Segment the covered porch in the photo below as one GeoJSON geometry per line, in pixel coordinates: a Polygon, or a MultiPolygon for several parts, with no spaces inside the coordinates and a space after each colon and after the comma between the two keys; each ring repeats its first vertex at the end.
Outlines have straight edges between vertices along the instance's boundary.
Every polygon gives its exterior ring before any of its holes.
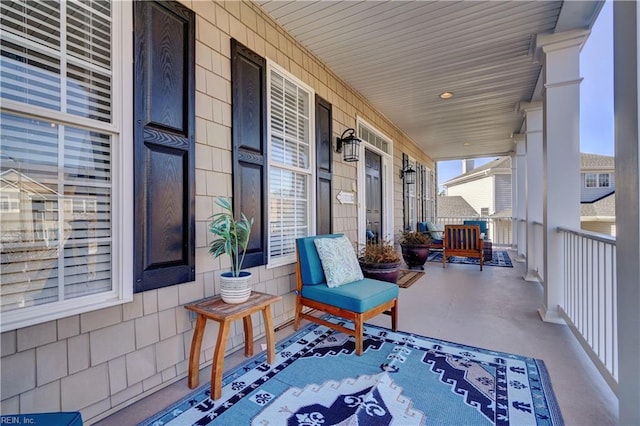
{"type": "MultiPolygon", "coordinates": [[[[182,214],[172,216],[178,227],[188,218],[189,238],[167,232],[176,246],[189,248],[183,268],[186,279],[163,283],[161,273],[151,274],[152,288],[136,288],[132,257],[145,257],[133,242],[133,180],[134,155],[114,148],[124,159],[112,174],[120,187],[104,198],[116,201],[115,222],[105,233],[121,263],[108,270],[113,298],[98,292],[99,304],[73,304],[72,310],[52,309],[40,318],[37,304],[25,305],[31,316],[2,326],[2,411],[6,413],[79,410],[89,424],[130,424],[147,417],[188,392],[185,379],[194,324],[183,305],[219,293],[219,273],[229,265],[209,256],[207,226],[217,197],[233,197],[243,209],[242,190],[262,188],[266,193],[246,198],[263,201],[252,213],[259,222],[257,262],[251,265],[253,289],[283,296],[273,310],[279,338],[291,334],[294,300],[293,234],[287,227],[273,225],[286,211],[269,210],[267,176],[289,190],[282,176],[298,174],[306,183],[299,218],[303,234],[344,233],[354,242],[365,242],[366,228],[366,151],[376,155],[380,172],[381,236],[396,237],[419,219],[446,222],[435,210],[435,164],[441,160],[506,155],[513,159],[513,216],[494,224],[496,246],[508,247],[515,268],[449,266],[427,263],[425,276],[400,294],[400,330],[545,360],[566,424],[638,424],[640,420],[640,291],[639,152],[638,137],[638,5],[616,1],[615,10],[617,231],[617,240],[579,231],[579,54],[603,2],[364,2],[212,2],[186,0],[170,4],[191,18],[194,47],[189,54],[195,72],[191,82],[189,160],[175,162],[183,167],[191,196],[182,214]],[[240,49],[257,62],[259,71],[286,80],[294,93],[306,93],[305,113],[325,126],[320,130],[310,118],[294,164],[285,163],[295,156],[272,159],[270,149],[280,149],[277,131],[267,135],[265,121],[256,126],[259,148],[242,152],[238,120],[244,116],[265,116],[271,111],[263,102],[255,114],[235,114],[236,54],[240,49]],[[363,139],[359,163],[348,162],[333,144],[350,127],[363,139]],[[403,171],[412,164],[420,164],[424,182],[417,192],[403,180],[403,171]],[[253,185],[242,185],[238,170],[245,165],[253,173],[253,185]]],[[[124,84],[113,100],[124,126],[105,129],[128,143],[134,139],[130,84],[124,84]]],[[[3,101],[3,115],[69,124],[75,118],[41,108],[31,111],[28,104],[3,101]]],[[[130,27],[111,41],[118,81],[131,81],[130,27]]],[[[242,329],[238,326],[229,337],[226,370],[242,362],[242,329]]],[[[201,379],[208,380],[216,328],[211,326],[205,336],[201,379]]],[[[22,167],[25,160],[8,156],[3,145],[3,168],[22,167]]],[[[115,2],[125,18],[123,25],[133,23],[133,5],[115,2]]],[[[75,124],[84,129],[102,128],[83,118],[75,124]]],[[[255,335],[264,334],[264,324],[255,321],[255,335]]]]}

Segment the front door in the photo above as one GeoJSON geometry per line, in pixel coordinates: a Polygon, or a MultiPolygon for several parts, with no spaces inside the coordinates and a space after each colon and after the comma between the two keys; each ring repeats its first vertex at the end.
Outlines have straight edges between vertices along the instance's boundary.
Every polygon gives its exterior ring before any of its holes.
{"type": "Polygon", "coordinates": [[[367,242],[377,242],[381,239],[382,225],[382,185],[381,172],[382,160],[381,156],[369,150],[365,149],[365,178],[366,228],[367,242]]]}

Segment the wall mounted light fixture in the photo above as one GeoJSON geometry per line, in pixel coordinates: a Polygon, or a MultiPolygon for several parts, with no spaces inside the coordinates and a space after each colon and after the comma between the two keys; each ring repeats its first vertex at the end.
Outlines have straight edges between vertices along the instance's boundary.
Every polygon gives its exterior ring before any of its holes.
{"type": "Polygon", "coordinates": [[[346,162],[354,162],[359,160],[359,147],[361,140],[355,136],[355,130],[352,128],[348,128],[343,132],[341,136],[337,138],[336,143],[336,153],[343,153],[343,160],[346,162]]]}
{"type": "Polygon", "coordinates": [[[410,165],[405,168],[400,170],[400,175],[401,179],[404,179],[405,183],[408,184],[415,184],[416,182],[416,170],[410,165]]]}

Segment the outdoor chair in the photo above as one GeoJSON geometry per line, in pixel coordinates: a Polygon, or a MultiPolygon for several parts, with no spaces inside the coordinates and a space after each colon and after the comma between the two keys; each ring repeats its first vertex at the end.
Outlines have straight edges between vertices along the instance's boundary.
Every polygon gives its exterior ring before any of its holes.
{"type": "Polygon", "coordinates": [[[457,256],[479,259],[480,269],[482,271],[484,262],[483,241],[481,237],[480,229],[478,225],[445,225],[443,240],[443,249],[442,260],[443,268],[445,268],[448,257],[457,256]]]}
{"type": "Polygon", "coordinates": [[[488,227],[488,221],[484,220],[464,220],[462,225],[478,225],[480,229],[481,237],[483,239],[484,261],[491,261],[493,252],[492,247],[492,242],[489,238],[488,227]]]}
{"type": "MultiPolygon", "coordinates": [[[[363,351],[363,327],[365,321],[384,312],[390,310],[392,329],[397,332],[398,302],[399,289],[397,285],[373,279],[365,278],[330,287],[325,272],[328,262],[323,263],[316,246],[315,239],[339,239],[342,234],[332,234],[297,239],[296,290],[296,303],[294,329],[298,329],[302,318],[321,324],[349,335],[354,336],[356,354],[361,355],[363,351]],[[349,320],[354,322],[354,330],[350,329],[342,325],[332,323],[302,310],[306,308],[311,308],[349,320]]],[[[355,267],[361,273],[355,252],[351,246],[351,252],[340,253],[338,249],[333,251],[341,258],[355,258],[355,267]]]]}

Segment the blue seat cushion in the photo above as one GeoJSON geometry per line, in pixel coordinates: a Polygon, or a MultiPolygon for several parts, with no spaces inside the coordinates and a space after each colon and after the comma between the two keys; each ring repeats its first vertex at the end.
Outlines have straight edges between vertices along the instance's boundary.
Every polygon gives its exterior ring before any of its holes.
{"type": "Polygon", "coordinates": [[[487,234],[488,225],[486,220],[464,220],[463,223],[465,225],[475,225],[479,226],[480,232],[486,234],[487,234]]]}
{"type": "Polygon", "coordinates": [[[314,285],[326,283],[326,280],[320,259],[314,241],[319,238],[338,238],[343,236],[343,234],[327,234],[329,235],[324,235],[300,238],[297,239],[297,245],[301,270],[302,282],[305,285],[314,285]]]}
{"type": "Polygon", "coordinates": [[[362,313],[391,300],[398,297],[399,290],[397,285],[382,281],[366,278],[334,288],[330,288],[325,284],[309,286],[305,284],[302,288],[302,297],[344,309],[353,312],[362,313]]]}

